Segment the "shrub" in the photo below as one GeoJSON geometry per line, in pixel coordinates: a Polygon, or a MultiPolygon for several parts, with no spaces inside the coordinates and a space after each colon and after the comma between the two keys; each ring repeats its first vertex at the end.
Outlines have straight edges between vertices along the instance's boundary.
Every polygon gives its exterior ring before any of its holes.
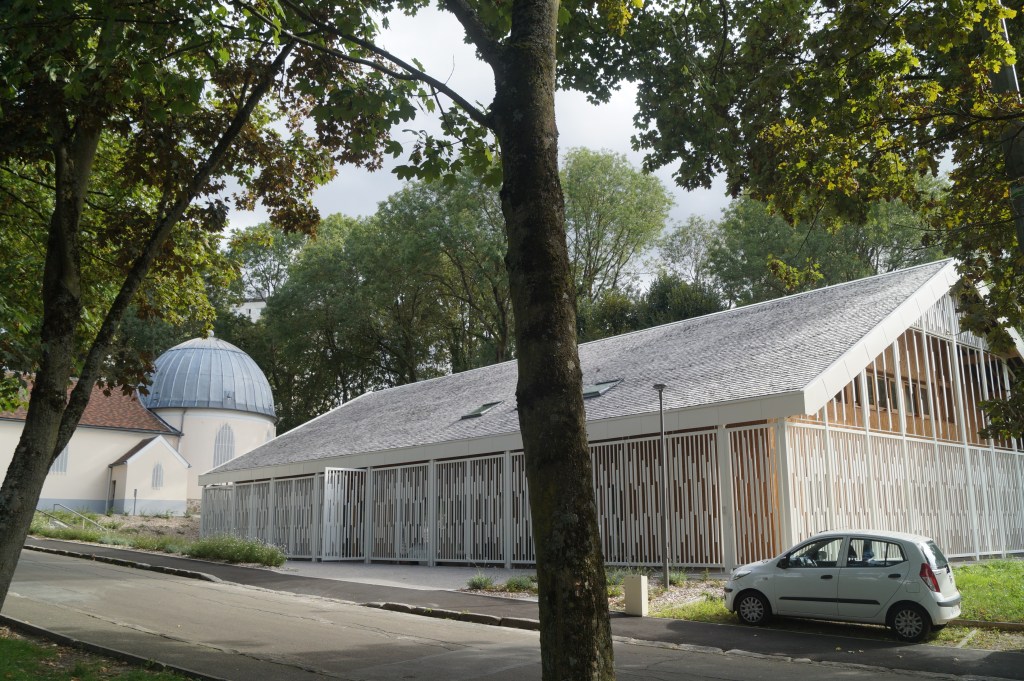
{"type": "Polygon", "coordinates": [[[504,590],[510,592],[536,592],[536,587],[535,581],[530,576],[524,575],[516,575],[509,578],[505,583],[504,590]]]}
{"type": "Polygon", "coordinates": [[[225,561],[231,563],[253,563],[275,567],[282,565],[287,561],[284,554],[278,547],[269,545],[259,541],[247,540],[232,536],[221,535],[201,539],[186,547],[182,553],[195,558],[225,561]]]}
{"type": "Polygon", "coordinates": [[[688,578],[688,576],[685,572],[681,571],[670,571],[669,576],[669,581],[670,585],[675,586],[681,586],[685,584],[688,578]]]}
{"type": "Polygon", "coordinates": [[[480,590],[491,590],[494,586],[494,582],[493,578],[482,573],[478,573],[469,579],[467,584],[469,589],[480,590]]]}

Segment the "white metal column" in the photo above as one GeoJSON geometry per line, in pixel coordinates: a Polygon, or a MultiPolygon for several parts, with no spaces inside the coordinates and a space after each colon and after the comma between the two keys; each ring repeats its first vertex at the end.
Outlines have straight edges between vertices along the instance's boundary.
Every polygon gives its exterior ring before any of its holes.
{"type": "Polygon", "coordinates": [[[871,527],[879,527],[878,518],[874,450],[871,434],[871,407],[868,395],[867,372],[863,369],[855,380],[859,380],[860,388],[862,419],[864,424],[865,440],[865,451],[867,480],[865,485],[870,523],[871,527]]]}
{"type": "Polygon", "coordinates": [[[367,467],[366,472],[365,491],[365,495],[364,536],[364,563],[370,564],[373,552],[373,546],[374,500],[373,496],[374,483],[373,479],[375,470],[371,467],[367,467]]]}
{"type": "Polygon", "coordinates": [[[435,566],[437,561],[438,531],[437,521],[438,517],[437,511],[438,499],[437,470],[437,461],[431,458],[428,462],[428,470],[427,489],[428,503],[427,564],[431,567],[435,566]]]}
{"type": "MultiPolygon", "coordinates": [[[[996,507],[996,517],[1000,540],[1000,553],[1003,558],[1007,558],[1007,539],[1005,527],[1004,509],[1000,492],[996,481],[997,475],[997,464],[993,438],[987,438],[990,457],[989,474],[989,486],[992,490],[996,507]]],[[[979,355],[983,364],[979,372],[983,399],[987,401],[991,398],[988,382],[988,359],[984,350],[980,350],[979,355]]],[[[987,422],[987,416],[982,414],[983,422],[987,422]]]]}
{"type": "Polygon", "coordinates": [[[898,338],[892,343],[896,398],[902,455],[902,474],[904,494],[905,527],[910,531],[917,526],[910,520],[913,506],[910,484],[909,463],[909,447],[907,437],[907,407],[902,380],[902,360],[900,348],[900,339],[898,338]]]}
{"type": "Polygon", "coordinates": [[[967,424],[965,410],[963,402],[965,393],[961,373],[958,343],[954,337],[949,343],[948,347],[952,358],[949,364],[952,368],[954,387],[955,404],[961,443],[964,450],[964,456],[968,488],[968,495],[971,515],[974,550],[974,556],[976,560],[980,559],[980,545],[978,509],[973,478],[970,448],[967,433],[967,424]]]}
{"type": "Polygon", "coordinates": [[[790,475],[787,441],[787,421],[783,418],[778,418],[775,423],[775,443],[779,492],[779,514],[780,518],[779,527],[778,546],[787,547],[795,543],[792,521],[792,509],[790,475]]]}
{"type": "Polygon", "coordinates": [[[502,455],[502,540],[504,567],[509,570],[512,565],[513,543],[512,498],[512,462],[510,450],[505,450],[502,455]]]}
{"type": "Polygon", "coordinates": [[[826,506],[826,516],[828,528],[814,528],[816,532],[826,529],[836,528],[835,509],[836,482],[834,478],[834,464],[835,454],[832,439],[829,416],[829,407],[832,402],[831,398],[822,408],[826,459],[825,483],[826,487],[823,494],[826,506]]]}
{"type": "Polygon", "coordinates": [[[735,529],[735,515],[731,449],[728,433],[724,425],[718,425],[716,432],[716,444],[719,469],[719,482],[722,504],[722,514],[721,521],[722,531],[723,567],[727,572],[736,567],[737,544],[735,529]]]}

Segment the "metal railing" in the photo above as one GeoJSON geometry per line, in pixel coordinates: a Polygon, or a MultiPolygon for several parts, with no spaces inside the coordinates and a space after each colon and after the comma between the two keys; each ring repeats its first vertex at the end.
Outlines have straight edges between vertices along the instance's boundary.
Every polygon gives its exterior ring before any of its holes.
{"type": "MultiPolygon", "coordinates": [[[[78,517],[82,522],[82,527],[84,530],[85,523],[89,523],[101,530],[105,530],[102,526],[80,513],[60,503],[53,503],[53,510],[56,511],[58,507],[71,514],[78,517]]],[[[59,522],[61,521],[45,511],[39,511],[59,522]]]]}

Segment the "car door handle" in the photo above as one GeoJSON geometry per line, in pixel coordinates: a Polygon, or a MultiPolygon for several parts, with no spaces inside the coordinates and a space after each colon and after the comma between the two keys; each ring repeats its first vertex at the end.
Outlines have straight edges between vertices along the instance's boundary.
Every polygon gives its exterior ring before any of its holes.
{"type": "Polygon", "coordinates": [[[820,579],[825,580],[831,580],[833,577],[833,575],[828,574],[820,576],[820,579]]]}
{"type": "Polygon", "coordinates": [[[902,578],[902,574],[898,573],[888,574],[888,578],[893,579],[898,579],[902,578]]]}

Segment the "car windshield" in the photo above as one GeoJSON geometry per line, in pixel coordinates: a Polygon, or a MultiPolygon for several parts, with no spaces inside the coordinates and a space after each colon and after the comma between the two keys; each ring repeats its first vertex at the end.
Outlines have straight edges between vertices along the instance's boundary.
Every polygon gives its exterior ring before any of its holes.
{"type": "Polygon", "coordinates": [[[921,545],[923,551],[929,562],[932,569],[943,569],[948,566],[948,562],[946,558],[934,541],[930,540],[921,545]]]}

